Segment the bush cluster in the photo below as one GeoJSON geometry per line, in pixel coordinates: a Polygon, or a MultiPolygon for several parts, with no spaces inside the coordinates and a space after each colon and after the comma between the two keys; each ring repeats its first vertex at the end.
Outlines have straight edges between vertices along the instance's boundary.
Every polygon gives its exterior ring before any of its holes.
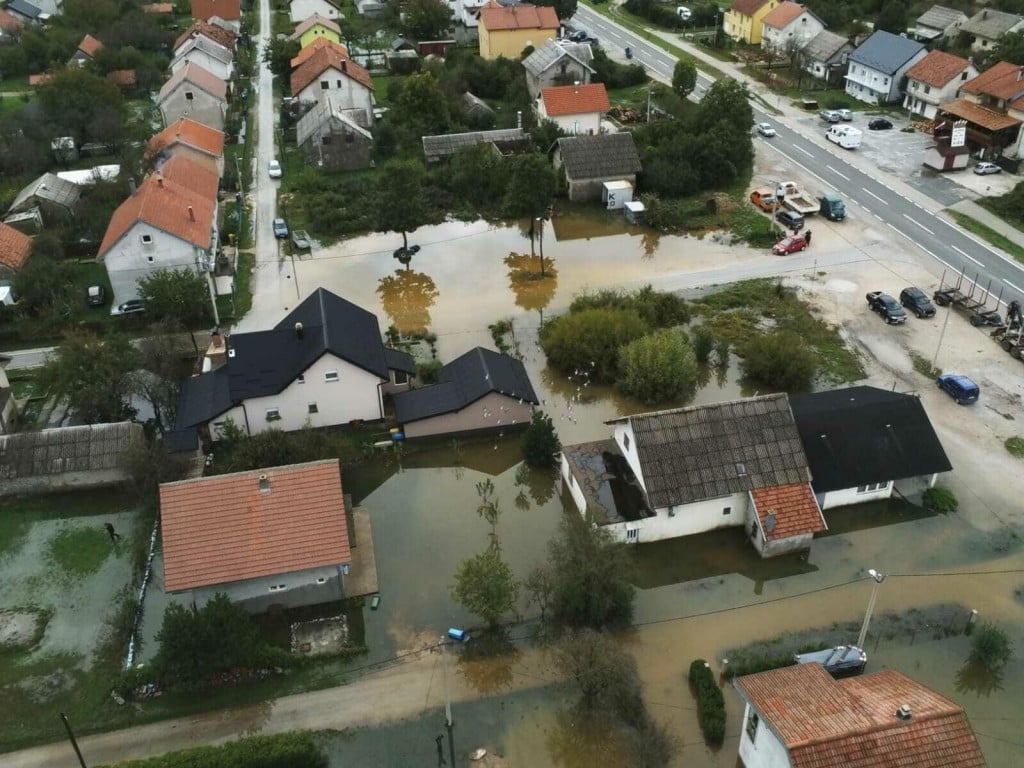
{"type": "Polygon", "coordinates": [[[648,78],[643,66],[636,64],[621,64],[610,59],[602,48],[594,47],[591,65],[595,71],[593,81],[605,84],[607,88],[612,89],[626,88],[646,83],[648,78]]]}
{"type": "Polygon", "coordinates": [[[718,746],[724,741],[726,716],[724,697],[707,662],[702,659],[696,659],[691,664],[689,671],[689,681],[697,701],[699,723],[707,745],[718,746]]]}
{"type": "Polygon", "coordinates": [[[927,489],[923,494],[922,501],[925,508],[929,510],[941,513],[949,513],[956,512],[959,507],[959,502],[955,495],[951,490],[941,487],[933,487],[927,489]]]}
{"type": "Polygon", "coordinates": [[[718,7],[715,3],[705,2],[699,5],[688,6],[693,14],[689,21],[683,21],[677,13],[675,4],[668,4],[660,3],[656,0],[627,0],[625,7],[631,13],[661,26],[676,29],[699,27],[709,27],[715,25],[717,20],[718,7]]]}
{"type": "Polygon", "coordinates": [[[326,768],[328,761],[325,755],[315,742],[313,735],[306,731],[295,731],[271,736],[256,736],[229,742],[220,746],[208,746],[192,748],[141,760],[135,760],[117,763],[117,768],[326,768]]]}

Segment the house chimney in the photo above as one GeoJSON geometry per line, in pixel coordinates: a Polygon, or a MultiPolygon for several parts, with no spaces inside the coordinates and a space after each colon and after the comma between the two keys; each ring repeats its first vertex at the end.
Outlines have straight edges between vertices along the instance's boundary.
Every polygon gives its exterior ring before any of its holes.
{"type": "Polygon", "coordinates": [[[216,349],[222,349],[224,342],[219,327],[215,327],[211,332],[211,345],[216,349]]]}
{"type": "Polygon", "coordinates": [[[130,177],[128,181],[129,190],[131,197],[135,195],[137,191],[137,183],[134,177],[130,177]]]}
{"type": "Polygon", "coordinates": [[[258,487],[260,492],[263,493],[269,492],[270,488],[270,482],[268,476],[265,474],[260,474],[258,480],[258,487]]]}
{"type": "Polygon", "coordinates": [[[196,221],[193,208],[191,205],[187,207],[190,222],[194,222],[196,221]]]}
{"type": "Polygon", "coordinates": [[[304,331],[303,326],[301,322],[296,322],[294,328],[297,340],[302,340],[304,337],[304,331]]]}
{"type": "Polygon", "coordinates": [[[912,712],[909,704],[903,704],[897,709],[896,714],[897,718],[903,721],[907,721],[911,719],[912,715],[912,712]]]}
{"type": "Polygon", "coordinates": [[[577,81],[574,81],[574,87],[575,93],[579,93],[579,89],[581,84],[579,80],[575,80],[577,81]]]}
{"type": "Polygon", "coordinates": [[[162,174],[158,172],[155,176],[157,183],[158,187],[163,187],[163,178],[162,174]]]}

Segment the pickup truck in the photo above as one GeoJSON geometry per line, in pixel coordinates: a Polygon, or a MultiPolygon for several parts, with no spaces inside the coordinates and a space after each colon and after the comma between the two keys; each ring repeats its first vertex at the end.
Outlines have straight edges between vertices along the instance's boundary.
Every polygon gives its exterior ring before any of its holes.
{"type": "Polygon", "coordinates": [[[751,202],[763,211],[773,213],[782,207],[782,203],[778,200],[775,190],[768,188],[759,188],[751,192],[750,197],[751,202]]]}
{"type": "Polygon", "coordinates": [[[776,196],[782,198],[784,207],[806,216],[812,215],[819,212],[820,204],[816,199],[803,192],[796,183],[788,181],[780,182],[776,190],[776,196]]]}
{"type": "Polygon", "coordinates": [[[887,324],[902,324],[906,322],[907,316],[902,306],[891,296],[879,291],[867,293],[866,297],[867,303],[872,310],[881,315],[887,324]]]}

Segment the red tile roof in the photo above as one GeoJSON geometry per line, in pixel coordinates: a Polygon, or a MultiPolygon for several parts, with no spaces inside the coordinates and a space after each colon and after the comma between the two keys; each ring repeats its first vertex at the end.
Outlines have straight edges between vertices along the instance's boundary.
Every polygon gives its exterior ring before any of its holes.
{"type": "Polygon", "coordinates": [[[291,73],[291,91],[295,97],[328,69],[332,68],[373,90],[373,81],[368,71],[360,65],[348,58],[347,53],[343,54],[335,47],[324,46],[319,48],[291,73]]]}
{"type": "Polygon", "coordinates": [[[162,178],[159,174],[150,174],[133,194],[118,207],[111,218],[97,256],[101,260],[137,222],[141,221],[203,249],[209,249],[216,205],[214,201],[184,186],[162,178]]]}
{"type": "Polygon", "coordinates": [[[318,25],[341,36],[341,28],[335,21],[325,18],[316,13],[314,14],[296,26],[295,31],[289,36],[289,40],[298,40],[306,31],[318,25]]]}
{"type": "Polygon", "coordinates": [[[547,115],[552,116],[571,115],[598,112],[604,112],[610,109],[610,105],[606,89],[603,83],[587,84],[551,87],[542,89],[541,95],[547,115]]]}
{"type": "Polygon", "coordinates": [[[176,52],[188,39],[197,35],[202,35],[230,50],[234,50],[236,45],[236,36],[230,31],[219,26],[200,21],[196,21],[181,35],[176,39],[172,51],[176,52]]]}
{"type": "Polygon", "coordinates": [[[28,259],[31,249],[31,237],[4,223],[0,222],[0,264],[12,269],[20,269],[28,259]]]}
{"type": "Polygon", "coordinates": [[[78,46],[77,50],[81,51],[91,58],[95,56],[97,52],[104,47],[102,42],[101,42],[87,33],[78,46]]]}
{"type": "Polygon", "coordinates": [[[319,50],[329,48],[335,50],[340,57],[346,58],[350,55],[346,47],[327,38],[323,37],[318,37],[308,45],[300,50],[297,56],[290,60],[290,65],[293,70],[309,59],[314,54],[319,50]]]}
{"type": "Polygon", "coordinates": [[[166,160],[154,174],[163,176],[164,180],[181,186],[198,194],[212,202],[216,202],[219,185],[219,177],[217,173],[200,164],[181,155],[176,155],[166,160]]]}
{"type": "Polygon", "coordinates": [[[964,92],[976,95],[989,95],[999,99],[1013,100],[1019,98],[1024,92],[1024,66],[1012,64],[1008,62],[999,62],[966,83],[960,88],[964,92]]]}
{"type": "Polygon", "coordinates": [[[971,62],[966,59],[938,50],[933,50],[909,69],[905,75],[910,79],[916,80],[927,85],[940,88],[946,85],[970,66],[971,62]]]}
{"type": "Polygon", "coordinates": [[[241,0],[191,0],[191,14],[194,19],[207,21],[214,16],[227,21],[235,21],[241,19],[241,0]]]}
{"type": "Polygon", "coordinates": [[[227,101],[227,84],[211,72],[193,62],[189,62],[172,75],[160,90],[158,102],[161,103],[183,83],[188,82],[222,101],[227,101]]]}
{"type": "Polygon", "coordinates": [[[770,0],[734,0],[730,9],[733,12],[743,16],[752,16],[765,5],[772,1],[770,0]]]}
{"type": "Polygon", "coordinates": [[[132,69],[122,69],[108,72],[107,79],[113,82],[123,88],[134,88],[137,84],[137,79],[136,70],[132,69]]]}
{"type": "Polygon", "coordinates": [[[4,10],[0,8],[0,29],[10,33],[15,33],[20,31],[24,26],[24,22],[20,19],[16,17],[4,10]]]}
{"type": "Polygon", "coordinates": [[[1021,121],[1003,113],[992,110],[970,101],[963,99],[962,99],[939,106],[939,111],[959,117],[990,131],[997,131],[1021,125],[1021,121]]]}
{"type": "Polygon", "coordinates": [[[165,590],[173,592],[322,567],[341,565],[350,561],[350,548],[339,465],[336,459],[162,484],[160,488],[160,500],[165,590]],[[267,490],[261,490],[261,475],[268,481],[267,490]]]}
{"type": "Polygon", "coordinates": [[[758,488],[751,491],[758,517],[766,539],[770,541],[788,538],[794,536],[816,533],[827,529],[822,513],[812,489],[810,483],[797,483],[766,488],[758,488]],[[769,532],[767,525],[768,514],[774,515],[774,528],[769,532]]]}
{"type": "Polygon", "coordinates": [[[224,143],[224,133],[199,122],[186,118],[181,118],[151,138],[148,143],[147,151],[150,156],[156,155],[164,148],[179,143],[189,146],[216,157],[220,157],[223,153],[224,143]]]}
{"type": "Polygon", "coordinates": [[[142,6],[142,10],[146,13],[159,14],[174,14],[174,3],[151,3],[142,6]]]}
{"type": "Polygon", "coordinates": [[[33,74],[29,76],[29,83],[30,87],[42,86],[52,81],[54,76],[50,73],[43,73],[41,74],[33,74]]]}
{"type": "Polygon", "coordinates": [[[985,760],[962,707],[893,669],[838,681],[832,678],[819,664],[803,664],[737,678],[735,686],[785,744],[794,768],[938,768],[984,768],[985,760]],[[906,703],[912,712],[909,720],[898,719],[896,711],[906,703]]]}
{"type": "Polygon", "coordinates": [[[483,6],[479,15],[480,23],[489,31],[529,29],[557,29],[560,23],[556,11],[550,6],[535,6],[528,4],[520,4],[512,6],[503,6],[492,0],[487,4],[483,6]]]}
{"type": "Polygon", "coordinates": [[[764,25],[779,29],[783,29],[807,10],[803,5],[790,0],[786,0],[768,13],[763,20],[764,25]]]}

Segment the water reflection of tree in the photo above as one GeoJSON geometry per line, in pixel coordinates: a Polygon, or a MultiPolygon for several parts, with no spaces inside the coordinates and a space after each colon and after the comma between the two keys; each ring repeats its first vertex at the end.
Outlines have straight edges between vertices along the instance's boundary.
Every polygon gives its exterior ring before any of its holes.
{"type": "Polygon", "coordinates": [[[383,309],[397,329],[404,334],[425,333],[431,322],[430,311],[438,296],[439,292],[432,278],[424,273],[407,268],[396,270],[394,274],[382,277],[376,291],[381,297],[383,309]]]}
{"type": "Polygon", "coordinates": [[[621,727],[610,718],[602,713],[586,713],[574,707],[556,712],[554,725],[546,740],[547,750],[553,764],[566,768],[592,768],[596,766],[629,765],[631,762],[621,727]]]}
{"type": "Polygon", "coordinates": [[[967,661],[957,672],[955,683],[956,690],[960,693],[974,692],[980,697],[989,697],[992,693],[1003,689],[1003,673],[1002,668],[991,669],[977,662],[967,661]]]}
{"type": "Polygon", "coordinates": [[[642,243],[644,251],[642,259],[652,259],[657,249],[660,242],[661,233],[653,230],[646,230],[642,237],[642,243]]]}
{"type": "Polygon", "coordinates": [[[490,695],[511,687],[514,667],[522,654],[514,644],[507,628],[499,627],[473,636],[472,643],[466,644],[458,657],[457,668],[460,675],[480,694],[490,695]]]}
{"type": "Polygon", "coordinates": [[[551,301],[557,289],[558,274],[552,259],[545,259],[543,277],[539,258],[513,252],[503,261],[507,267],[510,286],[515,296],[516,305],[528,311],[543,311],[551,301]]]}

